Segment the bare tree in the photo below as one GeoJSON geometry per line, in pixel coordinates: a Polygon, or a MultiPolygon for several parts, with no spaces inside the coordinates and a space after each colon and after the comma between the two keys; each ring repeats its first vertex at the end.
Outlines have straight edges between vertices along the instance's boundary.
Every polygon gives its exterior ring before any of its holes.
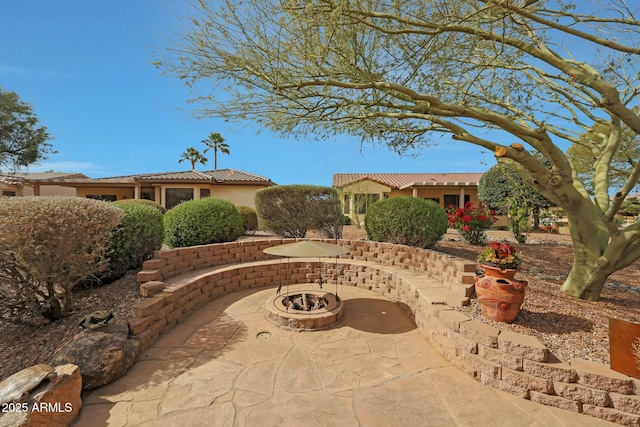
{"type": "Polygon", "coordinates": [[[193,100],[202,102],[201,116],[218,116],[233,120],[248,119],[286,135],[347,133],[382,142],[399,151],[428,144],[431,134],[443,134],[494,152],[498,162],[510,166],[525,182],[567,212],[575,250],[574,265],[561,290],[580,299],[598,300],[607,276],[640,258],[640,221],[621,231],[612,219],[640,175],[638,162],[613,199],[609,199],[611,162],[620,145],[622,124],[640,135],[640,119],[636,110],[639,87],[640,22],[637,7],[624,0],[571,2],[563,0],[312,0],[303,2],[290,0],[258,0],[210,2],[201,0],[181,43],[168,49],[167,55],[156,63],[168,73],[178,76],[193,88],[193,100]],[[597,156],[593,170],[594,198],[590,197],[565,152],[569,144],[587,144],[597,156]],[[608,134],[594,141],[580,136],[598,124],[608,125],[608,134]],[[227,90],[219,100],[209,89],[203,96],[198,91],[203,83],[227,90]],[[536,154],[550,163],[549,168],[536,154]]]}

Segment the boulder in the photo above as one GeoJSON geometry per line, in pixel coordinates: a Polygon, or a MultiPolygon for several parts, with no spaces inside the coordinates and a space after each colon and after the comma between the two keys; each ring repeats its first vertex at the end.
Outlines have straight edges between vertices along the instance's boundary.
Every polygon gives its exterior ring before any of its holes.
{"type": "Polygon", "coordinates": [[[101,329],[87,330],[75,336],[73,340],[58,349],[49,360],[49,364],[56,365],[72,363],[79,366],[82,377],[82,385],[84,390],[91,390],[110,383],[125,373],[133,364],[140,351],[140,345],[139,341],[128,338],[129,330],[127,323],[115,323],[101,329]]]}
{"type": "Polygon", "coordinates": [[[37,426],[48,427],[65,427],[71,424],[78,416],[82,405],[81,395],[82,385],[80,370],[77,366],[69,364],[55,367],[50,375],[42,382],[32,390],[32,394],[28,397],[24,396],[21,402],[17,402],[5,407],[7,411],[0,414],[0,427],[33,427],[37,426]]]}

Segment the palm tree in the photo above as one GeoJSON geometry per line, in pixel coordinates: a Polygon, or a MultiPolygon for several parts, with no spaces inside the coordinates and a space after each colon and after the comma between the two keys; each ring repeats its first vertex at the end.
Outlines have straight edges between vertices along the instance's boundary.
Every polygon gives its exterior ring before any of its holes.
{"type": "Polygon", "coordinates": [[[208,159],[201,154],[198,150],[192,147],[188,147],[184,153],[182,153],[182,156],[178,162],[181,163],[186,160],[190,162],[192,166],[192,170],[195,170],[195,164],[198,162],[205,165],[208,159]]]}
{"type": "Polygon", "coordinates": [[[219,133],[215,133],[211,132],[207,139],[200,141],[208,147],[204,151],[205,155],[209,149],[213,149],[214,153],[214,170],[217,170],[217,157],[218,149],[221,153],[229,155],[230,153],[229,149],[229,145],[224,142],[225,140],[219,133]]]}

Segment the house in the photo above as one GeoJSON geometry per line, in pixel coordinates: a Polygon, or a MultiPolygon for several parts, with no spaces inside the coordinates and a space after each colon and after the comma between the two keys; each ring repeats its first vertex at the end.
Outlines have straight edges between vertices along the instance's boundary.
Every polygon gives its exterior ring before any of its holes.
{"type": "Polygon", "coordinates": [[[208,197],[216,197],[228,200],[237,205],[254,207],[254,197],[257,190],[275,184],[268,178],[233,169],[221,169],[203,172],[194,170],[177,172],[166,172],[102,178],[70,177],[32,178],[24,179],[24,185],[32,186],[36,191],[35,195],[43,195],[46,188],[50,186],[59,186],[72,188],[75,196],[112,201],[126,199],[146,199],[155,201],[168,209],[183,201],[208,197]]]}
{"type": "Polygon", "coordinates": [[[88,177],[79,173],[44,172],[42,173],[0,173],[0,191],[2,196],[32,196],[37,193],[44,196],[56,195],[71,196],[75,196],[75,189],[66,186],[54,185],[49,185],[40,189],[38,184],[32,184],[32,182],[36,182],[40,180],[65,178],[68,179],[87,179],[88,177]]]}
{"type": "Polygon", "coordinates": [[[346,174],[334,174],[332,187],[337,188],[340,194],[344,214],[349,216],[353,222],[360,225],[369,205],[381,199],[400,196],[409,196],[418,197],[434,201],[444,208],[451,206],[462,207],[468,200],[475,204],[479,203],[478,194],[478,184],[482,173],[350,173],[346,174]]]}

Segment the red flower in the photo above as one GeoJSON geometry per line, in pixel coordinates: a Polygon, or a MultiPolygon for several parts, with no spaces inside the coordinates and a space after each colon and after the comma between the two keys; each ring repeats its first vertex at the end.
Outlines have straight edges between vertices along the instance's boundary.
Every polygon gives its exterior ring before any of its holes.
{"type": "Polygon", "coordinates": [[[467,223],[471,221],[473,218],[473,217],[469,215],[466,215],[462,217],[461,220],[463,223],[467,223]]]}
{"type": "Polygon", "coordinates": [[[470,227],[468,225],[464,225],[462,228],[462,231],[466,231],[464,232],[470,231],[470,227]]]}

